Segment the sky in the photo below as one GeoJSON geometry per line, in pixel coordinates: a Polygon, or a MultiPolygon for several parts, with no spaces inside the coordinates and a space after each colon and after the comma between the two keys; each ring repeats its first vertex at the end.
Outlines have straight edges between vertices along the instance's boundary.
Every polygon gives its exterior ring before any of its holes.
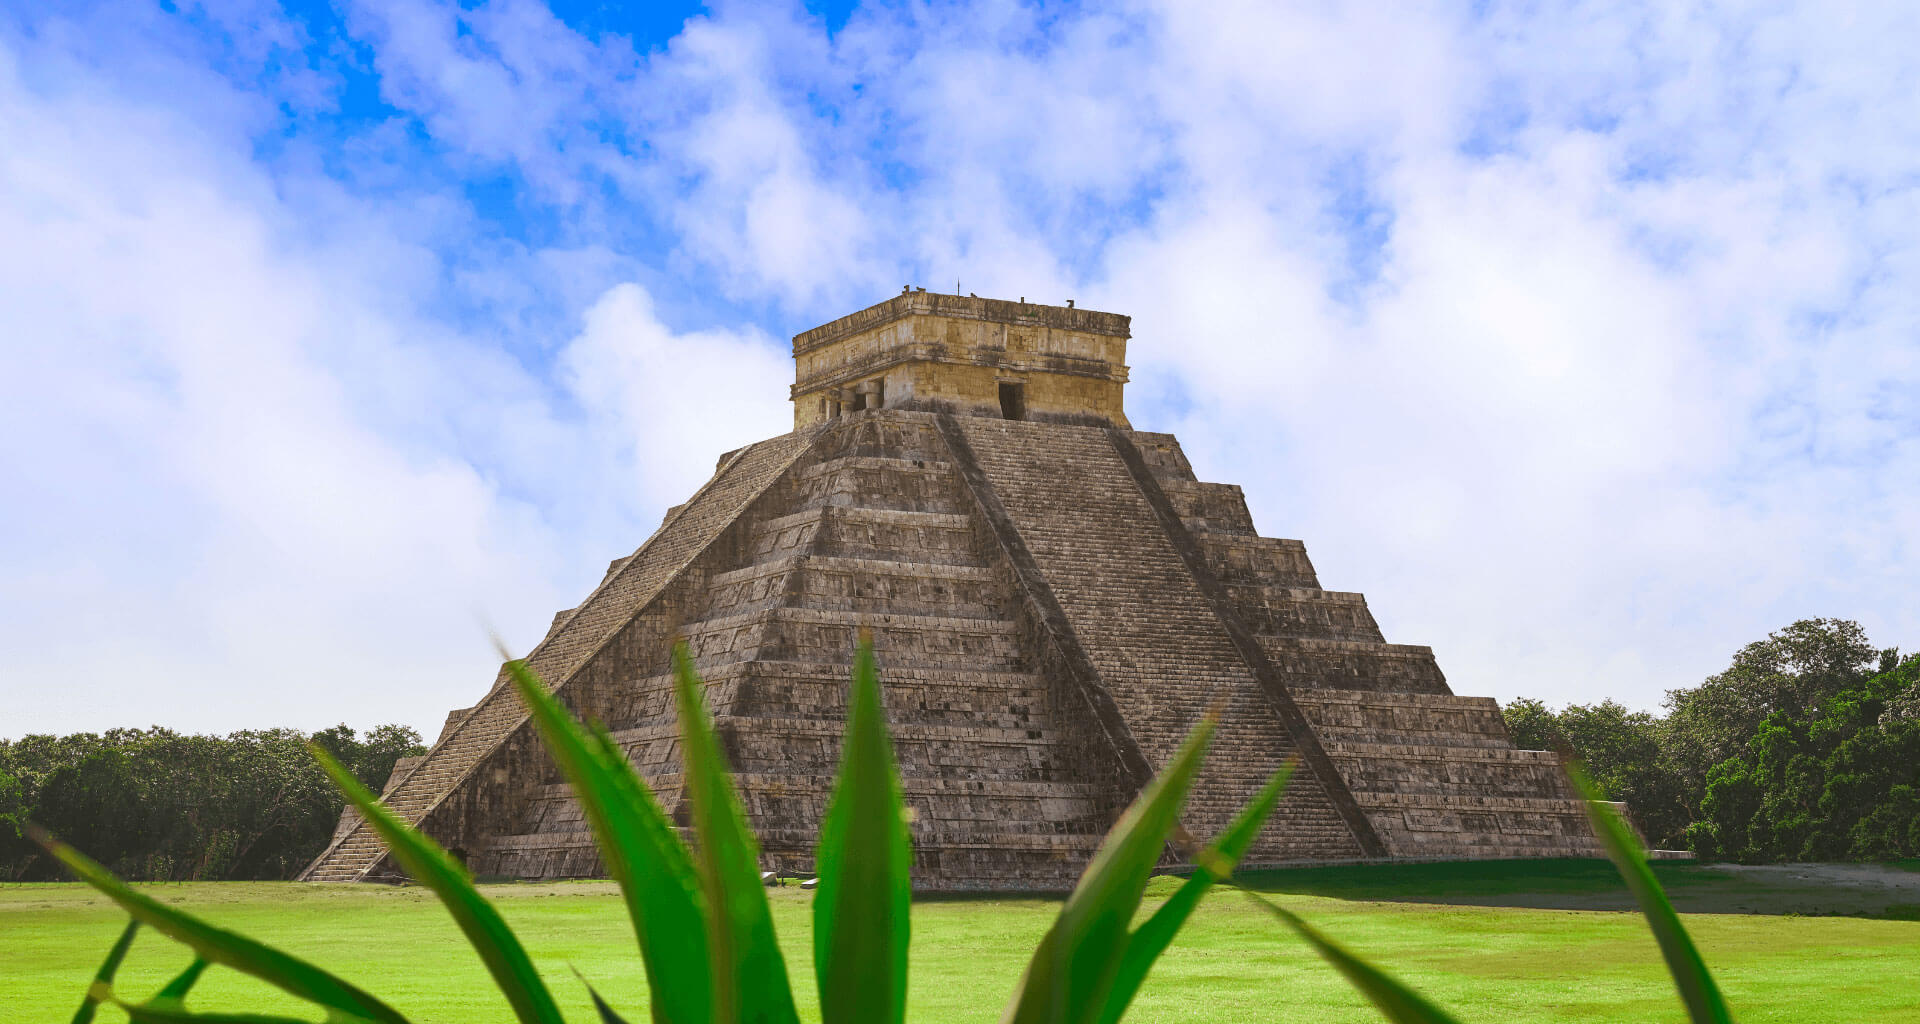
{"type": "Polygon", "coordinates": [[[1699,683],[1743,644],[1802,617],[1856,618],[1881,646],[1920,647],[1920,20],[1913,3],[1525,3],[673,4],[129,1],[0,3],[0,652],[0,737],[150,725],[197,731],[405,722],[429,735],[493,682],[492,629],[524,651],[708,476],[719,453],[790,429],[791,335],[917,285],[1131,314],[1129,415],[1136,428],[1177,433],[1202,479],[1241,484],[1263,534],[1304,539],[1325,587],[1364,593],[1390,641],[1432,645],[1456,693],[1659,708],[1667,690],[1699,683]]]}

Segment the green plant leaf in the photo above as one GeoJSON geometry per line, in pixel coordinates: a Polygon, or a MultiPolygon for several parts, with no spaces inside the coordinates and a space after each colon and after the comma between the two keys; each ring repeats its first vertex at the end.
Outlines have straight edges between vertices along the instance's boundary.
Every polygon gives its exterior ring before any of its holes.
{"type": "Polygon", "coordinates": [[[287,992],[348,1017],[367,1019],[382,1024],[405,1024],[405,1018],[379,999],[311,964],[236,933],[217,928],[136,891],[73,848],[33,828],[33,838],[80,879],[113,900],[138,921],[190,947],[197,956],[259,978],[287,992]]]}
{"type": "Polygon", "coordinates": [[[677,707],[682,731],[683,781],[698,843],[696,865],[707,907],[708,948],[713,986],[713,1020],[718,1024],[792,1024],[797,1021],[787,971],[776,942],[768,901],[759,874],[757,849],[705,703],[702,686],[683,643],[675,646],[673,661],[677,707]]]}
{"type": "Polygon", "coordinates": [[[862,636],[857,646],[848,705],[848,720],[839,775],[822,824],[816,860],[818,883],[813,902],[815,967],[824,1024],[900,1024],[905,1014],[909,928],[911,848],[902,788],[888,735],[870,636],[862,636]]]}
{"type": "Polygon", "coordinates": [[[1207,890],[1217,881],[1225,881],[1253,843],[1282,796],[1296,767],[1291,761],[1274,774],[1264,787],[1252,798],[1222,835],[1196,857],[1194,874],[1129,937],[1122,959],[1099,1019],[1100,1024],[1114,1024],[1122,1018],[1155,961],[1167,948],[1207,890]]]}
{"type": "Polygon", "coordinates": [[[562,1017],[549,992],[515,936],[494,907],[475,890],[463,867],[433,840],[401,821],[324,749],[310,745],[309,752],[385,842],[394,857],[408,874],[435,892],[486,965],[498,986],[523,1024],[560,1024],[562,1017]]]}
{"type": "Polygon", "coordinates": [[[635,773],[625,754],[602,729],[585,730],[522,661],[509,660],[506,666],[551,756],[564,774],[583,809],[609,872],[620,886],[639,946],[649,985],[652,1019],[658,1024],[708,1024],[712,989],[699,882],[691,856],[644,781],[635,773]]]}
{"type": "Polygon", "coordinates": [[[1142,791],[1106,837],[1027,966],[1003,1020],[1009,1024],[1096,1021],[1118,971],[1127,940],[1129,923],[1139,904],[1146,883],[1167,842],[1214,730],[1216,715],[1210,712],[1191,732],[1174,758],[1142,791]]]}
{"type": "Polygon", "coordinates": [[[1578,764],[1568,764],[1568,775],[1585,801],[1595,834],[1638,902],[1659,945],[1677,989],[1693,1024],[1731,1024],[1733,1018],[1714,980],[1653,873],[1639,843],[1612,807],[1601,799],[1597,789],[1578,764]]]}
{"type": "Polygon", "coordinates": [[[1305,939],[1395,1024],[1457,1024],[1454,1018],[1405,985],[1378,969],[1362,961],[1325,937],[1294,914],[1251,892],[1247,896],[1286,924],[1305,939]]]}
{"type": "Polygon", "coordinates": [[[113,945],[83,997],[83,1002],[72,1017],[72,1024],[89,1024],[95,1017],[99,1003],[110,996],[113,978],[126,955],[138,929],[140,922],[138,918],[131,918],[113,945]]]}
{"type": "Polygon", "coordinates": [[[575,968],[574,973],[587,990],[598,1014],[603,1024],[628,1024],[625,1020],[607,1003],[579,971],[575,968]]]}
{"type": "Polygon", "coordinates": [[[149,1002],[180,1004],[209,965],[209,961],[203,958],[196,957],[194,961],[154,996],[149,1002]]]}
{"type": "MultiPolygon", "coordinates": [[[[239,1012],[194,1013],[179,1006],[153,1002],[131,1003],[115,1000],[115,1004],[125,1011],[133,1024],[312,1024],[304,1019],[239,1012]]],[[[330,1016],[326,1024],[353,1024],[365,1018],[330,1016]]]]}

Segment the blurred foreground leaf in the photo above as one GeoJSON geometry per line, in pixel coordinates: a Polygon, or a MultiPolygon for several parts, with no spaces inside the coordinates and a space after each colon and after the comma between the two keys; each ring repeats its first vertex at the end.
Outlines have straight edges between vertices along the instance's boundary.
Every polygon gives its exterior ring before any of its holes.
{"type": "Polygon", "coordinates": [[[1303,937],[1395,1024],[1457,1024],[1455,1019],[1408,987],[1354,956],[1308,925],[1296,915],[1249,891],[1247,896],[1303,937]]]}
{"type": "Polygon", "coordinates": [[[1097,1021],[1119,970],[1128,937],[1128,928],[1152,871],[1166,845],[1214,730],[1217,717],[1210,712],[1192,731],[1167,767],[1151,780],[1106,837],[1022,975],[1003,1021],[1012,1024],[1097,1021]]]}
{"type": "Polygon", "coordinates": [[[1651,869],[1639,843],[1611,805],[1606,803],[1578,764],[1568,764],[1568,774],[1585,803],[1595,834],[1638,902],[1657,941],[1691,1020],[1696,1024],[1731,1024],[1733,1018],[1714,980],[1651,869]]]}
{"type": "MultiPolygon", "coordinates": [[[[521,660],[508,660],[507,668],[547,747],[582,806],[607,868],[619,885],[637,938],[648,981],[652,1019],[658,1024],[707,1024],[711,1005],[712,985],[699,883],[690,854],[643,780],[636,774],[622,749],[602,730],[585,729],[521,660]]],[[[603,1017],[611,1011],[592,993],[603,1017]]]]}
{"type": "Polygon", "coordinates": [[[1296,766],[1290,762],[1281,768],[1242,810],[1230,827],[1197,857],[1193,875],[1129,937],[1119,968],[1099,1019],[1100,1024],[1113,1024],[1121,1019],[1157,958],[1164,952],[1208,889],[1217,881],[1225,881],[1253,843],[1282,796],[1296,766]]]}
{"type": "Polygon", "coordinates": [[[870,636],[863,636],[857,646],[839,777],[822,824],[816,864],[819,881],[813,902],[815,967],[824,1024],[898,1024],[904,1019],[909,935],[911,849],[901,784],[888,736],[870,636]]]}
{"type": "Polygon", "coordinates": [[[520,943],[493,906],[476,891],[463,868],[439,844],[400,820],[324,749],[313,745],[309,751],[367,822],[380,834],[394,857],[408,874],[437,894],[484,963],[523,1024],[561,1024],[563,1018],[520,943]]]}
{"type": "Polygon", "coordinates": [[[683,781],[691,808],[698,849],[696,864],[708,911],[706,918],[713,997],[713,1020],[719,1024],[794,1024],[797,1019],[785,965],[776,942],[768,901],[759,873],[757,845],[749,828],[706,706],[703,689],[684,644],[676,644],[673,659],[676,699],[682,733],[683,781]]]}
{"type": "Polygon", "coordinates": [[[139,926],[139,920],[135,918],[129,920],[96,973],[94,980],[84,995],[83,1000],[72,1019],[72,1024],[89,1024],[94,1019],[99,1003],[109,996],[114,978],[131,945],[139,926]]]}
{"type": "Polygon", "coordinates": [[[192,948],[199,957],[243,972],[346,1017],[364,1019],[383,1024],[405,1024],[405,1018],[379,999],[317,967],[244,936],[220,929],[135,891],[85,855],[35,829],[34,838],[84,882],[108,896],[136,920],[192,948]]]}

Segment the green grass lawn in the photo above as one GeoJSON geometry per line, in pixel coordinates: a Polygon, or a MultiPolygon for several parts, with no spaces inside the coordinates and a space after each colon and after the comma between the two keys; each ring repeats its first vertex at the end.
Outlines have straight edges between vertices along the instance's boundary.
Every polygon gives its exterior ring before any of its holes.
{"type": "MultiPolygon", "coordinates": [[[[1546,1021],[1640,1022],[1684,1019],[1654,943],[1605,863],[1572,861],[1312,869],[1252,874],[1246,884],[1268,893],[1471,1022],[1546,1021]]],[[[1899,894],[1787,879],[1736,876],[1690,864],[1658,868],[1742,1022],[1920,1021],[1920,914],[1899,894]]],[[[512,1020],[478,961],[432,896],[417,888],[279,883],[191,883],[148,887],[161,899],[306,957],[385,998],[416,1021],[455,1024],[512,1020]]],[[[1128,1021],[1375,1021],[1380,1019],[1319,959],[1236,892],[1221,889],[1211,895],[1150,977],[1128,1021]]],[[[1058,908],[1056,899],[927,899],[914,905],[910,1021],[996,1021],[1029,953],[1058,908]]],[[[9,1021],[65,1021],[125,919],[115,908],[79,885],[0,885],[0,1016],[9,1021]]],[[[610,883],[484,885],[528,946],[573,1021],[594,1021],[584,991],[567,968],[577,968],[636,1024],[644,1024],[645,987],[629,927],[610,883]]],[[[776,920],[806,1019],[817,1019],[812,994],[808,893],[790,887],[772,892],[776,920]]],[[[194,1005],[203,1010],[249,1008],[300,1013],[301,1006],[249,979],[216,967],[200,985],[194,1005]]],[[[123,991],[144,997],[190,960],[184,949],[145,929],[121,973],[123,991]]],[[[1162,878],[1149,889],[1151,906],[1176,883],[1162,878]]]]}

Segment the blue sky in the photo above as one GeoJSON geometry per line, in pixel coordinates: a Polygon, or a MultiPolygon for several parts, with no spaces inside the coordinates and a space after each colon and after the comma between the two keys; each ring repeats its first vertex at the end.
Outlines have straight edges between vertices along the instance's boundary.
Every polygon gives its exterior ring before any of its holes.
{"type": "Polygon", "coordinates": [[[1203,477],[1242,484],[1264,533],[1305,539],[1327,587],[1365,592],[1392,641],[1433,644],[1458,693],[1658,706],[1663,692],[1721,668],[1735,647],[1802,616],[1857,617],[1881,644],[1920,644],[1920,238],[1920,27],[1909,4],[776,4],[657,5],[228,0],[128,3],[13,5],[0,10],[0,349],[11,395],[0,407],[0,464],[15,499],[0,506],[0,638],[10,663],[0,735],[158,723],[192,730],[402,720],[429,732],[491,682],[490,626],[524,648],[705,477],[718,453],[787,428],[788,336],[915,284],[1110,309],[1135,316],[1129,409],[1137,427],[1178,432],[1203,477]]]}

